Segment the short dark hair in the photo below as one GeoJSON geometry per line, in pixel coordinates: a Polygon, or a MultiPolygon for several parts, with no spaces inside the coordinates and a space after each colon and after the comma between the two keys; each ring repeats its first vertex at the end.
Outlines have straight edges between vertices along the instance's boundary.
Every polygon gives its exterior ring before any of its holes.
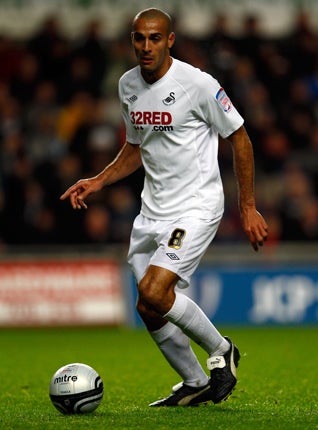
{"type": "Polygon", "coordinates": [[[167,31],[169,35],[172,31],[172,20],[169,14],[157,8],[150,8],[143,10],[138,13],[133,20],[132,26],[133,32],[134,30],[135,24],[137,20],[142,18],[149,19],[163,19],[165,22],[167,26],[167,31]]]}

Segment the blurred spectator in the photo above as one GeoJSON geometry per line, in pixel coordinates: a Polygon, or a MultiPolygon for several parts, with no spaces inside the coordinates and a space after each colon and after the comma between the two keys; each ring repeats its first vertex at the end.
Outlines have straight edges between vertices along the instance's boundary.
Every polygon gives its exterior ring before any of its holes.
{"type": "Polygon", "coordinates": [[[286,101],[289,96],[289,89],[291,69],[291,64],[288,58],[282,54],[279,43],[268,39],[266,42],[263,42],[259,49],[258,67],[258,71],[257,73],[259,78],[266,87],[266,88],[270,89],[270,98],[273,104],[277,108],[278,112],[286,106],[286,101]]]}
{"type": "Polygon", "coordinates": [[[249,125],[251,138],[255,141],[257,151],[258,146],[257,143],[263,136],[269,130],[274,127],[277,121],[276,113],[273,109],[270,99],[270,95],[268,90],[261,82],[255,82],[247,89],[246,96],[246,101],[244,110],[249,125]]]}
{"type": "Polygon", "coordinates": [[[212,31],[200,42],[205,51],[205,54],[209,63],[209,67],[214,75],[226,85],[226,80],[233,69],[237,56],[237,43],[235,43],[235,39],[231,36],[229,28],[230,28],[227,15],[223,13],[219,13],[214,18],[214,20],[211,25],[212,31]]]}
{"type": "Polygon", "coordinates": [[[19,102],[9,96],[5,98],[5,99],[1,105],[0,120],[0,135],[2,139],[8,136],[13,133],[16,133],[21,131],[23,127],[23,113],[22,108],[19,102]]]}
{"type": "MultiPolygon", "coordinates": [[[[314,66],[312,70],[309,72],[307,77],[305,81],[306,85],[307,85],[313,100],[316,102],[318,101],[318,53],[317,51],[315,58],[314,66]]],[[[316,109],[316,118],[318,117],[317,108],[316,109]]]]}
{"type": "Polygon", "coordinates": [[[315,227],[313,222],[313,218],[316,214],[316,207],[315,202],[317,203],[316,198],[314,197],[312,185],[309,179],[301,168],[297,163],[290,163],[286,165],[283,178],[285,193],[282,199],[280,207],[280,213],[282,221],[282,234],[281,239],[286,240],[301,240],[318,239],[315,236],[315,227]]]}
{"type": "Polygon", "coordinates": [[[91,205],[89,210],[85,212],[84,216],[83,231],[78,232],[81,238],[82,239],[78,242],[83,243],[104,244],[111,241],[112,239],[111,235],[112,231],[109,211],[104,205],[96,204],[91,205]]]}
{"type": "MultiPolygon", "coordinates": [[[[27,182],[32,179],[32,166],[26,156],[21,151],[17,151],[17,155],[11,165],[11,169],[3,175],[3,187],[5,203],[3,214],[2,234],[5,241],[10,244],[18,244],[25,243],[25,237],[27,230],[27,226],[25,225],[24,212],[26,204],[26,198],[25,189],[27,182]]],[[[21,142],[20,138],[18,144],[19,146],[21,142]]]]}
{"type": "Polygon", "coordinates": [[[274,173],[278,175],[281,173],[290,154],[290,143],[286,134],[282,130],[275,128],[269,128],[264,134],[261,140],[261,147],[259,153],[259,165],[263,172],[270,174],[274,173]]]}
{"type": "Polygon", "coordinates": [[[257,67],[260,63],[260,59],[262,47],[265,42],[265,38],[262,31],[261,26],[261,20],[257,15],[253,14],[248,14],[243,18],[241,35],[238,39],[237,42],[239,54],[245,57],[250,58],[254,61],[257,67]]]}
{"type": "Polygon", "coordinates": [[[86,78],[86,84],[94,95],[97,97],[102,95],[101,90],[103,80],[105,75],[106,75],[112,59],[108,47],[108,45],[101,34],[101,22],[96,19],[89,21],[83,33],[83,35],[75,44],[72,50],[72,56],[74,63],[72,67],[73,74],[75,74],[75,79],[71,75],[69,84],[74,85],[74,81],[78,81],[84,77],[86,78]],[[77,68],[81,69],[81,76],[78,76],[77,68]]]}
{"type": "Polygon", "coordinates": [[[3,34],[0,34],[0,62],[1,66],[0,71],[0,82],[8,83],[16,73],[19,67],[21,58],[24,52],[22,48],[9,37],[3,34]]]}
{"type": "Polygon", "coordinates": [[[132,225],[131,220],[135,218],[139,211],[137,200],[132,191],[128,186],[121,185],[117,185],[112,187],[109,194],[109,198],[108,202],[109,204],[112,221],[113,228],[112,237],[113,241],[123,243],[128,243],[130,236],[132,225]]]}
{"type": "Polygon", "coordinates": [[[310,140],[311,131],[314,125],[314,117],[312,112],[310,112],[306,109],[299,109],[295,108],[291,110],[287,123],[287,132],[293,148],[298,149],[307,150],[310,140]]]}
{"type": "Polygon", "coordinates": [[[55,213],[46,206],[46,193],[42,186],[36,180],[31,180],[25,183],[25,201],[23,217],[24,225],[24,234],[22,243],[34,244],[51,244],[57,242],[56,231],[56,226],[55,213]]]}
{"type": "Polygon", "coordinates": [[[131,44],[129,37],[125,33],[125,36],[115,40],[112,40],[110,46],[109,51],[111,60],[107,65],[107,73],[104,75],[102,83],[102,90],[105,94],[105,95],[110,97],[112,96],[116,98],[116,102],[118,103],[117,91],[118,85],[118,80],[122,74],[126,72],[129,69],[135,66],[135,59],[131,44]]]}
{"type": "Polygon", "coordinates": [[[85,57],[80,55],[76,55],[71,58],[66,72],[63,81],[60,86],[61,98],[63,103],[67,103],[74,98],[80,93],[86,93],[94,97],[98,97],[99,93],[98,83],[94,81],[93,74],[92,65],[89,60],[85,57]]]}
{"type": "Polygon", "coordinates": [[[231,97],[239,104],[239,108],[245,111],[246,108],[248,108],[248,97],[251,92],[251,88],[260,82],[255,72],[255,68],[253,62],[249,58],[245,57],[238,57],[233,65],[232,73],[230,78],[229,83],[231,90],[231,97]]]}
{"type": "Polygon", "coordinates": [[[292,64],[292,68],[291,70],[293,77],[305,77],[309,75],[313,69],[318,48],[317,34],[313,29],[310,21],[310,17],[307,12],[300,10],[295,16],[295,20],[294,27],[289,35],[285,38],[285,45],[287,54],[292,64]],[[300,54],[301,56],[301,62],[300,59],[300,54]]]}
{"type": "Polygon", "coordinates": [[[311,240],[318,241],[318,199],[312,196],[305,200],[300,220],[302,234],[304,240],[311,240]]]}
{"type": "Polygon", "coordinates": [[[82,170],[87,176],[92,175],[97,171],[102,169],[112,160],[118,149],[118,132],[114,125],[106,120],[105,119],[103,110],[104,108],[102,104],[90,98],[89,101],[88,107],[81,121],[78,125],[72,137],[69,142],[69,151],[79,155],[82,161],[82,170]]]}
{"type": "Polygon", "coordinates": [[[51,79],[58,83],[63,79],[66,68],[68,62],[70,45],[63,33],[60,27],[59,19],[56,15],[52,14],[45,19],[39,29],[30,39],[26,44],[27,50],[36,57],[39,64],[40,75],[42,79],[51,79]]]}
{"type": "Polygon", "coordinates": [[[35,167],[46,162],[55,162],[66,153],[64,142],[57,137],[57,122],[59,113],[59,109],[55,103],[56,94],[54,84],[45,81],[40,83],[36,89],[34,100],[25,111],[25,134],[27,138],[27,142],[25,150],[35,167]]]}
{"type": "Polygon", "coordinates": [[[84,91],[75,92],[75,93],[67,103],[61,107],[59,114],[57,125],[57,134],[59,138],[67,145],[69,145],[81,125],[85,123],[87,119],[91,114],[94,107],[94,100],[88,92],[84,91]]]}
{"type": "Polygon", "coordinates": [[[19,101],[22,105],[26,105],[33,99],[35,91],[39,78],[39,68],[38,61],[35,56],[29,54],[25,54],[21,60],[20,64],[18,69],[11,79],[11,93],[13,97],[19,101]]]}

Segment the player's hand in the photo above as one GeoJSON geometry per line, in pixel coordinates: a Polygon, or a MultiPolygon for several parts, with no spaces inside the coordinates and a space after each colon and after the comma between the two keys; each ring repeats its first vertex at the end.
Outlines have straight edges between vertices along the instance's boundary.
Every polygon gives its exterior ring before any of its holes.
{"type": "Polygon", "coordinates": [[[72,186],[67,189],[64,194],[60,196],[61,201],[69,198],[73,209],[83,209],[81,208],[87,209],[87,205],[85,202],[85,198],[90,194],[94,192],[99,191],[102,187],[98,180],[95,178],[91,178],[87,179],[82,179],[77,182],[72,186]]]}
{"type": "Polygon", "coordinates": [[[255,251],[258,251],[259,247],[263,246],[264,242],[267,240],[268,234],[268,226],[265,220],[261,214],[254,208],[248,208],[241,211],[241,216],[243,228],[249,239],[252,246],[255,251]]]}

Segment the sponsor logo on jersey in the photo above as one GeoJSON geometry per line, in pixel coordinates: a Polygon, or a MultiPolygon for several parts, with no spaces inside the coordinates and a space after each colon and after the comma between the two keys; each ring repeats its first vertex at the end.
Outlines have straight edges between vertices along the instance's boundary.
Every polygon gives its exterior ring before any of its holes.
{"type": "Polygon", "coordinates": [[[150,111],[131,111],[130,114],[131,122],[136,130],[143,130],[144,125],[153,125],[152,131],[157,132],[169,131],[173,131],[173,126],[171,125],[172,121],[172,116],[170,112],[150,111]]]}
{"type": "Polygon", "coordinates": [[[130,113],[131,123],[135,125],[170,125],[172,122],[172,116],[170,112],[150,111],[131,111],[130,113]]]}
{"type": "Polygon", "coordinates": [[[162,100],[163,104],[167,105],[168,106],[169,106],[175,103],[175,100],[176,102],[174,95],[175,97],[175,93],[174,92],[170,92],[169,96],[162,100]]]}
{"type": "Polygon", "coordinates": [[[231,100],[230,99],[223,88],[220,88],[215,96],[218,103],[224,112],[228,112],[231,110],[232,106],[231,100]]]}
{"type": "Polygon", "coordinates": [[[173,131],[173,126],[169,125],[170,126],[164,125],[160,125],[158,126],[154,126],[152,130],[152,131],[157,132],[161,132],[165,131],[165,132],[169,131],[173,131]]]}

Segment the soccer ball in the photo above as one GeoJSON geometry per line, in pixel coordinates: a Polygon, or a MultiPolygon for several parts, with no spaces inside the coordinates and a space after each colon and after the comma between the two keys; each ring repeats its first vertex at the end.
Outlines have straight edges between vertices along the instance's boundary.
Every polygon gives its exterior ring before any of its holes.
{"type": "Polygon", "coordinates": [[[94,411],[99,405],[103,396],[103,383],[98,373],[91,367],[85,364],[79,363],[73,363],[64,366],[57,370],[50,381],[49,394],[50,398],[54,406],[63,414],[84,414],[94,411]]]}

